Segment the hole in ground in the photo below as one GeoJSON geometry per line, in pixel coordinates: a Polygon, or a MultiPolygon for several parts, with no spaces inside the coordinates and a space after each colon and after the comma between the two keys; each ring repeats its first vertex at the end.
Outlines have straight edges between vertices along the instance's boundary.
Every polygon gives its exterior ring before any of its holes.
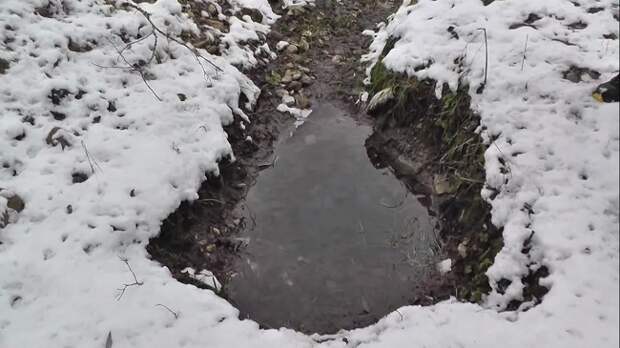
{"type": "Polygon", "coordinates": [[[213,271],[224,284],[223,296],[239,309],[241,318],[250,318],[266,328],[286,327],[309,333],[329,333],[368,325],[403,305],[434,302],[431,295],[444,284],[435,266],[441,259],[437,234],[437,222],[428,211],[429,197],[413,195],[387,168],[376,169],[369,159],[364,144],[372,128],[355,120],[344,111],[330,104],[316,106],[306,123],[296,130],[291,138],[286,131],[275,149],[276,161],[273,156],[264,162],[275,164],[263,170],[243,201],[236,205],[230,202],[244,196],[244,187],[237,184],[247,177],[246,169],[237,163],[222,165],[222,177],[207,180],[213,185],[201,193],[202,203],[184,204],[185,215],[176,215],[164,222],[160,236],[148,245],[149,253],[169,267],[177,279],[205,287],[180,271],[187,266],[213,271]]]}

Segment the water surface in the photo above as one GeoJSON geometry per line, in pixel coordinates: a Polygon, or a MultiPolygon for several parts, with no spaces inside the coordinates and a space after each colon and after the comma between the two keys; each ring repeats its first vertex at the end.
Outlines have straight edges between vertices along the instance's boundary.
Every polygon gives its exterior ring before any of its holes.
{"type": "Polygon", "coordinates": [[[277,157],[274,167],[263,170],[238,211],[244,218],[246,228],[242,236],[249,240],[236,265],[237,272],[227,285],[227,293],[244,318],[248,317],[267,327],[287,327],[307,332],[331,333],[341,328],[352,328],[370,324],[395,309],[410,302],[422,280],[434,271],[436,243],[434,222],[423,205],[386,169],[375,169],[366,155],[364,142],[371,132],[370,127],[359,123],[333,105],[323,104],[316,108],[307,121],[290,136],[286,134],[275,150],[277,157]]]}

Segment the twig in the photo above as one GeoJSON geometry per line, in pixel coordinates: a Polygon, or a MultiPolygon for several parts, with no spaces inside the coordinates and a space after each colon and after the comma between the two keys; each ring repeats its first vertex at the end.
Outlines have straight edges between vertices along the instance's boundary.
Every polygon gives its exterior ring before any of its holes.
{"type": "Polygon", "coordinates": [[[167,306],[163,304],[158,303],[158,304],[154,305],[156,306],[160,306],[164,308],[170,312],[174,317],[176,319],[178,319],[178,314],[167,306]]]}
{"type": "Polygon", "coordinates": [[[217,199],[209,198],[205,198],[203,199],[199,199],[198,202],[215,202],[220,204],[222,205],[226,204],[222,201],[217,199]]]}
{"type": "Polygon", "coordinates": [[[273,160],[269,163],[258,164],[258,167],[261,168],[271,167],[275,167],[275,165],[278,159],[278,155],[274,156],[273,160]]]}
{"type": "Polygon", "coordinates": [[[524,50],[522,59],[521,70],[522,72],[524,69],[524,64],[526,59],[526,55],[528,46],[529,35],[530,34],[526,35],[526,38],[524,50]]]}
{"type": "Polygon", "coordinates": [[[487,83],[488,75],[488,44],[487,33],[486,28],[478,28],[478,30],[482,30],[484,34],[485,50],[485,63],[484,76],[484,80],[482,84],[476,91],[477,94],[481,94],[483,91],[487,83]]]}
{"type": "Polygon", "coordinates": [[[159,102],[163,101],[150,85],[148,83],[144,74],[144,67],[146,66],[146,62],[141,64],[139,63],[132,64],[127,60],[123,54],[122,50],[116,47],[114,43],[108,37],[108,40],[117,52],[119,56],[124,62],[126,64],[130,71],[138,73],[149,90],[150,90],[159,102]]]}
{"type": "Polygon", "coordinates": [[[383,202],[384,201],[379,200],[379,205],[383,206],[384,207],[392,209],[395,208],[402,206],[405,202],[407,198],[408,194],[408,191],[406,191],[404,196],[403,199],[395,204],[391,205],[383,202]]]}
{"type": "Polygon", "coordinates": [[[205,57],[200,54],[196,49],[189,46],[182,41],[172,37],[168,34],[155,25],[151,18],[151,14],[137,5],[127,2],[126,2],[121,5],[126,6],[134,9],[142,14],[149,23],[153,30],[165,36],[169,40],[174,42],[186,48],[193,53],[197,61],[201,67],[205,76],[207,75],[206,71],[204,67],[200,61],[201,58],[208,63],[218,71],[222,72],[223,70],[218,66],[214,63],[205,57]]]}
{"type": "Polygon", "coordinates": [[[122,297],[127,289],[128,288],[132,286],[142,286],[144,283],[138,280],[135,273],[131,267],[128,261],[128,259],[121,257],[119,257],[122,262],[124,262],[131,273],[133,277],[134,281],[133,283],[125,284],[123,284],[123,287],[116,290],[120,291],[120,292],[116,299],[117,299],[118,302],[122,297]]]}
{"type": "Polygon", "coordinates": [[[97,162],[96,162],[93,157],[92,159],[87,148],[83,140],[81,140],[81,144],[83,148],[91,169],[91,173],[94,174],[95,172],[95,165],[102,173],[103,171],[97,162]]]}

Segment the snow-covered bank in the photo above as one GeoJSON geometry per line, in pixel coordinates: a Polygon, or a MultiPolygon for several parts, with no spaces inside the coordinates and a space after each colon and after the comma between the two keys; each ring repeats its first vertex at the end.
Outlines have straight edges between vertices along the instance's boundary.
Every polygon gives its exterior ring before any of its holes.
{"type": "MultiPolygon", "coordinates": [[[[521,332],[517,346],[524,344],[539,346],[618,346],[618,183],[619,139],[618,104],[598,104],[591,95],[595,87],[618,73],[618,13],[617,2],[517,1],[496,1],[487,6],[477,0],[447,2],[421,1],[414,5],[405,4],[376,35],[366,60],[377,61],[389,37],[399,39],[382,62],[390,69],[423,79],[431,78],[456,90],[459,80],[469,84],[473,108],[481,115],[482,133],[490,145],[485,155],[488,190],[481,193],[492,203],[494,224],[504,227],[504,246],[488,273],[494,290],[486,300],[487,307],[502,309],[513,299],[522,299],[522,279],[530,268],[546,265],[551,272],[542,282],[551,289],[541,304],[527,312],[514,314],[501,337],[514,338],[521,332]],[[520,250],[533,232],[533,247],[528,257],[520,250]],[[512,282],[505,292],[498,290],[497,281],[507,279],[512,282]],[[487,74],[488,79],[482,93],[477,93],[487,74]],[[491,188],[500,191],[491,201],[491,188]],[[488,72],[485,50],[488,46],[488,72]]],[[[492,342],[493,338],[481,337],[478,342],[492,342]]]]}
{"type": "MultiPolygon", "coordinates": [[[[20,195],[26,206],[0,234],[0,347],[65,347],[102,346],[110,330],[116,347],[249,346],[273,347],[300,336],[288,331],[260,331],[255,323],[236,319],[237,310],[212,293],[175,281],[166,269],[149,260],[144,246],[158,233],[160,222],[185,199],[193,199],[206,171],[217,170],[217,160],[232,153],[222,126],[233,122],[233,113],[246,118],[238,103],[241,92],[253,103],[259,92],[252,82],[229,63],[254,64],[258,58],[253,51],[236,42],[259,38],[257,32],[267,32],[271,14],[265,13],[262,25],[247,19],[230,18],[230,30],[222,40],[229,48],[219,57],[200,50],[204,59],[159,33],[154,60],[139,71],[131,70],[117,51],[126,48],[122,55],[131,66],[150,60],[155,42],[148,22],[138,11],[105,1],[2,1],[0,4],[2,57],[10,66],[0,77],[0,187],[20,195]],[[119,288],[134,281],[131,273],[119,257],[126,258],[142,285],[129,287],[118,301],[119,288]],[[178,314],[178,319],[158,304],[165,305],[178,314]],[[140,36],[146,39],[125,47],[140,36]]],[[[153,22],[173,39],[182,33],[200,30],[182,11],[176,0],[160,0],[154,4],[143,3],[139,6],[152,15],[153,22]]],[[[6,206],[6,197],[0,199],[0,209],[6,206]]],[[[261,0],[262,9],[271,7],[261,0]]]]}
{"type": "MultiPolygon", "coordinates": [[[[166,269],[148,259],[144,244],[159,231],[159,223],[185,199],[193,199],[205,171],[217,169],[216,159],[231,153],[222,125],[233,121],[233,112],[244,117],[236,102],[243,91],[252,101],[258,92],[252,83],[231,65],[256,64],[258,54],[233,43],[260,37],[272,19],[267,2],[241,1],[235,3],[260,9],[264,17],[260,25],[249,18],[229,20],[232,31],[220,41],[229,45],[221,58],[200,52],[224,71],[218,71],[205,62],[206,79],[194,53],[164,38],[159,40],[160,62],[151,65],[145,77],[161,103],[137,73],[110,67],[124,65],[114,47],[124,47],[118,36],[125,31],[129,39],[149,32],[149,25],[137,11],[111,8],[107,1],[51,1],[52,18],[34,13],[47,0],[12,1],[0,3],[1,57],[11,65],[0,79],[0,186],[21,195],[27,206],[0,233],[0,347],[103,347],[108,332],[112,332],[114,347],[300,347],[316,345],[310,338],[289,330],[260,330],[255,322],[237,320],[237,310],[213,293],[176,282],[166,269]],[[129,286],[119,300],[118,288],[137,281],[143,284],[129,286]],[[47,144],[46,139],[54,127],[62,127],[47,144]],[[63,149],[59,136],[72,145],[63,149]],[[118,257],[127,258],[131,271],[118,257]]],[[[504,296],[493,292],[486,307],[465,303],[447,302],[429,307],[405,306],[371,327],[345,332],[322,344],[329,347],[524,347],[613,347],[618,345],[618,104],[599,105],[589,96],[597,81],[570,82],[561,76],[572,64],[600,71],[604,81],[618,70],[618,41],[601,37],[619,30],[609,11],[618,11],[611,2],[583,2],[580,8],[567,1],[505,0],[484,7],[479,0],[424,1],[412,7],[404,6],[378,35],[372,48],[379,53],[388,34],[402,37],[384,62],[393,69],[456,84],[454,58],[466,52],[472,89],[477,88],[484,74],[484,46],[480,28],[488,29],[489,81],[482,95],[471,93],[488,135],[499,135],[487,153],[488,183],[501,191],[493,202],[495,222],[505,226],[506,246],[491,270],[490,279],[511,278],[513,283],[504,296]],[[530,261],[549,266],[551,290],[540,305],[524,313],[499,313],[496,309],[520,294],[520,277],[530,261]],[[519,250],[534,229],[534,260],[525,260],[519,250]],[[538,13],[539,21],[512,30],[508,27],[525,21],[531,13],[538,13]],[[501,174],[499,156],[510,164],[510,174],[501,174]],[[434,62],[429,69],[414,70],[429,59],[434,62]],[[533,209],[531,217],[521,210],[525,202],[533,209]],[[594,6],[605,7],[601,12],[587,13],[594,6]]],[[[175,0],[140,5],[175,37],[194,26],[175,0]]],[[[127,51],[127,60],[149,59],[153,40],[144,40],[127,51]]],[[[0,198],[0,210],[7,207],[7,198],[0,198]]]]}

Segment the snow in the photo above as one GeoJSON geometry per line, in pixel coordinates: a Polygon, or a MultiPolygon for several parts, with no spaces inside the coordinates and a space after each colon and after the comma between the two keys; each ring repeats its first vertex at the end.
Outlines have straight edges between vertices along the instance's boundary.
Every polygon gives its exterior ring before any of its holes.
{"type": "Polygon", "coordinates": [[[306,120],[308,116],[312,113],[312,109],[302,109],[291,107],[286,104],[287,98],[286,94],[283,98],[283,103],[279,104],[276,109],[280,112],[284,113],[288,113],[292,115],[295,119],[295,123],[294,124],[296,128],[302,125],[306,120]]]}
{"type": "MultiPolygon", "coordinates": [[[[222,126],[233,123],[235,114],[244,122],[250,121],[237,100],[243,92],[252,105],[260,90],[234,66],[249,67],[266,60],[243,42],[261,39],[275,19],[266,1],[237,1],[237,5],[259,9],[265,18],[261,23],[229,17],[230,31],[221,38],[227,48],[220,57],[199,52],[218,66],[221,71],[203,61],[205,72],[189,49],[161,37],[157,46],[158,63],[150,64],[145,74],[148,86],[138,72],[126,70],[115,49],[123,47],[121,32],[130,39],[149,34],[149,24],[137,11],[113,8],[119,1],[75,0],[51,1],[54,18],[39,16],[34,9],[48,3],[43,0],[5,0],[0,3],[0,58],[10,61],[10,69],[0,76],[0,184],[0,211],[7,209],[7,192],[17,193],[27,205],[0,233],[0,347],[69,347],[102,346],[111,331],[115,347],[312,347],[319,336],[306,336],[288,329],[262,330],[254,321],[238,319],[238,310],[214,293],[175,281],[168,270],[150,259],[144,247],[158,233],[161,221],[184,200],[197,199],[197,190],[207,171],[218,171],[217,159],[233,155],[222,126]],[[55,126],[72,146],[47,145],[46,138],[55,126]],[[48,96],[55,89],[70,92],[55,105],[48,96]],[[83,52],[70,51],[70,41],[93,49],[83,52]],[[89,179],[73,184],[72,175],[79,172],[89,179]],[[57,121],[51,111],[66,118],[57,121]],[[126,258],[131,270],[119,258],[126,258]]],[[[415,5],[404,4],[387,25],[379,26],[367,60],[377,59],[388,36],[401,37],[384,62],[388,67],[422,78],[429,77],[456,87],[460,75],[453,60],[464,53],[474,107],[481,115],[485,138],[494,141],[485,154],[488,186],[500,191],[492,201],[494,223],[504,226],[504,246],[488,273],[493,285],[502,277],[514,281],[503,295],[493,290],[483,306],[449,300],[430,307],[405,306],[369,327],[324,337],[324,347],[497,347],[618,347],[618,280],[619,139],[618,104],[598,104],[589,96],[593,88],[618,72],[618,40],[602,39],[603,34],[619,32],[611,11],[618,11],[617,2],[580,0],[580,6],[561,0],[496,1],[485,8],[479,0],[438,1],[422,0],[415,5]],[[547,265],[551,275],[543,281],[551,288],[542,303],[525,312],[500,312],[510,300],[521,296],[521,276],[537,265],[547,265]],[[602,73],[598,81],[568,82],[561,74],[572,65],[591,68],[602,73]],[[481,28],[487,28],[489,53],[489,79],[482,95],[474,92],[484,78],[484,49],[481,28]],[[522,22],[532,12],[542,15],[535,29],[527,26],[509,30],[511,24],[522,22]],[[520,253],[522,243],[534,230],[533,249],[528,257],[520,253]],[[580,20],[589,25],[580,31],[566,26],[580,20]],[[509,163],[509,173],[502,175],[500,157],[509,163]],[[604,12],[586,13],[591,6],[604,6],[604,12]],[[459,36],[457,40],[446,30],[450,25],[459,36]],[[522,209],[526,202],[533,211],[531,215],[522,209]],[[431,61],[429,68],[415,69],[431,61]]],[[[156,23],[176,38],[183,31],[198,32],[199,28],[183,14],[177,0],[160,0],[153,4],[140,3],[156,23]]],[[[153,38],[134,44],[124,54],[131,63],[151,56],[153,38]]],[[[209,270],[192,270],[195,276],[209,282],[209,270]]]]}
{"type": "Polygon", "coordinates": [[[438,271],[443,275],[451,271],[452,267],[452,260],[448,258],[443,260],[437,264],[438,271]]]}

